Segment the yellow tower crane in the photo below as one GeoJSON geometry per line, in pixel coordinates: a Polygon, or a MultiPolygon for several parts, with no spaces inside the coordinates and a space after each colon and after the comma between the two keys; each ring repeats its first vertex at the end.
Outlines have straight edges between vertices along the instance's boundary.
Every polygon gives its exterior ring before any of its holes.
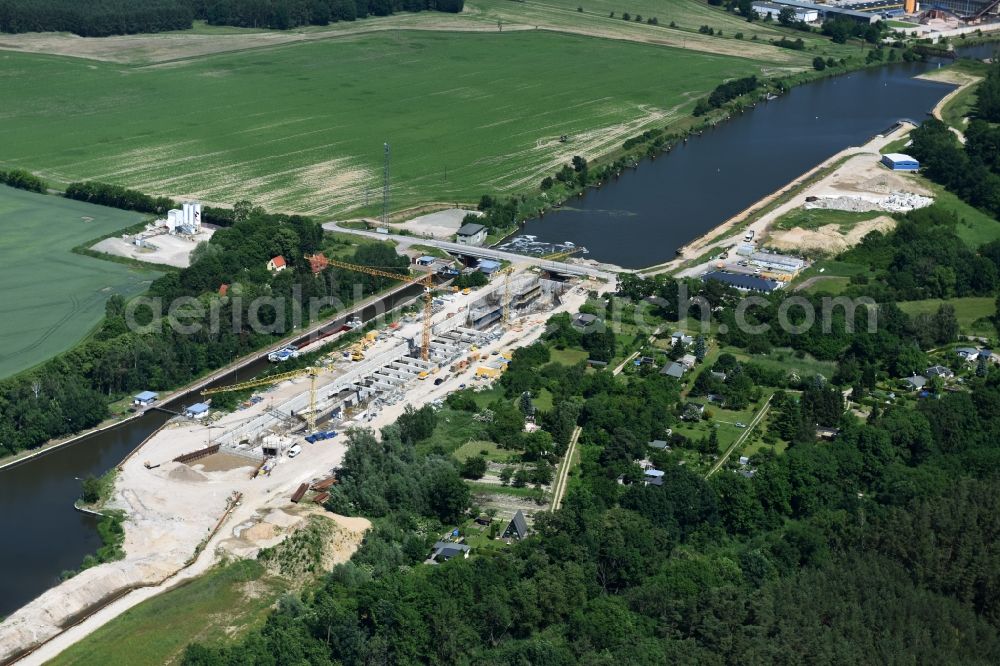
{"type": "Polygon", "coordinates": [[[433,274],[429,271],[423,275],[417,276],[404,275],[362,265],[358,265],[331,259],[329,265],[344,269],[376,276],[386,277],[404,282],[424,285],[424,315],[421,350],[421,358],[425,361],[429,360],[429,349],[431,332],[433,274]]]}
{"type": "Polygon", "coordinates": [[[552,261],[558,261],[583,250],[583,247],[575,247],[569,249],[541,256],[540,259],[552,261]]]}
{"type": "Polygon", "coordinates": [[[230,385],[205,389],[201,391],[201,395],[206,396],[221,393],[235,391],[276,384],[286,380],[308,376],[310,379],[309,410],[305,420],[310,430],[315,429],[316,385],[316,379],[320,370],[311,366],[301,369],[230,385]]]}

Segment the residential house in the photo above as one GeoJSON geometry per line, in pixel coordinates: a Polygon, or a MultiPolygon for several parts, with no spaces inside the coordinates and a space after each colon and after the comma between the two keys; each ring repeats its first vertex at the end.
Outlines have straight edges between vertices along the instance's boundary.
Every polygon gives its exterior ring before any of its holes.
{"type": "Polygon", "coordinates": [[[940,377],[943,379],[949,379],[954,377],[954,372],[950,369],[941,365],[935,365],[926,369],[925,374],[928,378],[933,377],[940,377]]]}
{"type": "Polygon", "coordinates": [[[834,440],[840,433],[840,429],[831,427],[817,426],[816,429],[816,438],[830,441],[834,440]]]}
{"type": "Polygon", "coordinates": [[[598,322],[600,320],[596,315],[588,313],[578,313],[573,316],[572,325],[576,328],[581,330],[589,327],[598,322]]]}
{"type": "Polygon", "coordinates": [[[682,378],[687,368],[679,363],[678,362],[674,362],[660,370],[660,374],[672,377],[678,379],[682,378]]]}
{"type": "Polygon", "coordinates": [[[727,375],[725,372],[721,372],[712,370],[710,373],[712,377],[720,381],[725,382],[727,375]]]}
{"type": "Polygon", "coordinates": [[[229,284],[224,283],[219,286],[218,291],[218,295],[223,297],[227,296],[230,288],[229,284]]]}
{"type": "Polygon", "coordinates": [[[267,268],[270,272],[275,273],[279,272],[283,270],[287,267],[285,258],[281,255],[278,255],[269,260],[267,264],[267,268]]]}
{"type": "Polygon", "coordinates": [[[468,545],[444,541],[439,541],[434,544],[434,549],[430,559],[436,562],[444,562],[456,557],[467,559],[471,550],[468,545]]]}
{"type": "Polygon", "coordinates": [[[927,383],[927,378],[923,376],[915,374],[911,377],[906,378],[902,381],[912,390],[921,390],[927,383]]]}
{"type": "Polygon", "coordinates": [[[529,532],[525,517],[522,511],[518,510],[510,521],[502,534],[502,538],[507,539],[514,539],[521,540],[527,537],[529,532]]]}
{"type": "Polygon", "coordinates": [[[684,347],[690,344],[694,341],[693,337],[684,333],[679,330],[671,335],[671,339],[674,344],[679,340],[684,347]]]}
{"type": "Polygon", "coordinates": [[[662,440],[654,440],[647,443],[648,447],[659,450],[670,450],[670,446],[666,441],[662,440]]]}
{"type": "Polygon", "coordinates": [[[691,354],[685,354],[679,361],[685,368],[690,369],[694,367],[697,361],[696,357],[691,354]]]}
{"type": "Polygon", "coordinates": [[[644,485],[662,486],[664,473],[663,471],[653,468],[644,469],[644,485]]]}
{"type": "Polygon", "coordinates": [[[962,347],[955,349],[955,353],[959,356],[967,361],[973,361],[977,360],[979,353],[979,349],[972,347],[962,347]]]}

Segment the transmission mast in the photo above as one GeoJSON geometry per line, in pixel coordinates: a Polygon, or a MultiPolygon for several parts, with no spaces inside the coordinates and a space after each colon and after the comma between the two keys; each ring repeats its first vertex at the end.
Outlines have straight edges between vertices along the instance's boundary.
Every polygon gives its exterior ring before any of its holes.
{"type": "Polygon", "coordinates": [[[390,145],[386,142],[384,145],[384,163],[383,186],[383,199],[382,218],[381,220],[383,228],[388,228],[389,204],[390,174],[390,145]]]}

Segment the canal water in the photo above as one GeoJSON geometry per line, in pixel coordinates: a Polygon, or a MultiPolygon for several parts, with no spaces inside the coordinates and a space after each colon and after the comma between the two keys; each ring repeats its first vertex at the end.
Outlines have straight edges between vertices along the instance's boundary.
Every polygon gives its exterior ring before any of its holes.
{"type": "MultiPolygon", "coordinates": [[[[0,530],[3,546],[0,552],[0,618],[19,608],[58,582],[62,571],[77,569],[86,555],[94,553],[101,544],[96,531],[97,518],[74,510],[73,504],[81,495],[81,480],[89,475],[99,476],[119,463],[124,457],[171,416],[156,410],[150,410],[139,417],[0,471],[0,530]]],[[[384,305],[366,307],[359,315],[364,322],[423,292],[421,285],[397,291],[384,305]]],[[[270,365],[263,358],[217,380],[213,385],[223,385],[253,378],[270,365]]],[[[175,412],[200,399],[195,392],[174,397],[161,406],[175,412]]],[[[348,317],[342,317],[324,327],[324,332],[339,329],[348,317]]]]}
{"type": "Polygon", "coordinates": [[[756,108],[674,148],[600,188],[590,190],[540,219],[530,220],[511,242],[522,245],[534,242],[539,247],[558,247],[567,242],[587,248],[586,258],[630,268],[647,267],[673,259],[678,248],[700,236],[843,149],[863,143],[905,117],[919,122],[953,86],[912,77],[936,67],[936,63],[901,63],[894,66],[865,70],[796,87],[774,101],[758,103],[756,108]]]}

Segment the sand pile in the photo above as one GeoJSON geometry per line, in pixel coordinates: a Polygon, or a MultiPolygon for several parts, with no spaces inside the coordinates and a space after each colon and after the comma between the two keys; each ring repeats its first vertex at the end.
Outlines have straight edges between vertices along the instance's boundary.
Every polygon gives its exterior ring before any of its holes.
{"type": "Polygon", "coordinates": [[[198,471],[193,469],[185,464],[181,463],[172,463],[175,467],[169,470],[167,476],[170,480],[175,481],[191,482],[198,483],[207,481],[208,477],[198,471]]]}

